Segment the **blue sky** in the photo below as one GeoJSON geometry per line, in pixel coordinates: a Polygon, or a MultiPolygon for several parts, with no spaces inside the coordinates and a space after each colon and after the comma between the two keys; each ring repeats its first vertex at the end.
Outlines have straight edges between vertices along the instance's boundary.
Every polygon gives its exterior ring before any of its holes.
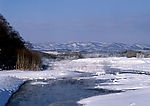
{"type": "Polygon", "coordinates": [[[89,41],[106,42],[112,42],[135,43],[141,43],[150,44],[150,0],[0,0],[0,11],[7,19],[10,23],[20,34],[25,40],[33,42],[61,42],[78,41],[85,42],[89,41]]]}

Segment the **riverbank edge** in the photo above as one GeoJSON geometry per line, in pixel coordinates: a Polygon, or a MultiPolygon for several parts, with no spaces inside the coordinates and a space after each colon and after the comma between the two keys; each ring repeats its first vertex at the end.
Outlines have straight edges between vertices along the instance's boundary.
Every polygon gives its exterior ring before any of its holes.
{"type": "Polygon", "coordinates": [[[25,83],[26,83],[30,80],[25,80],[27,81],[22,81],[24,82],[20,85],[19,85],[18,89],[14,92],[12,93],[7,102],[5,105],[5,106],[9,106],[7,105],[11,102],[10,101],[15,94],[20,91],[21,87],[25,85],[25,83]]]}

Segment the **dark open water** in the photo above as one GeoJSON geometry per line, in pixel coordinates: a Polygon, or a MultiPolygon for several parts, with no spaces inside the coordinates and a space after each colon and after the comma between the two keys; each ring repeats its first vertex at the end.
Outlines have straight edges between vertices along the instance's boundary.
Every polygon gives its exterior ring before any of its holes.
{"type": "Polygon", "coordinates": [[[120,92],[122,91],[117,91],[102,89],[95,89],[94,86],[95,85],[98,83],[103,83],[110,80],[104,80],[86,79],[79,79],[81,80],[69,78],[65,79],[64,77],[64,79],[48,80],[35,80],[26,82],[20,89],[18,92],[13,95],[6,106],[79,106],[81,105],[76,103],[76,102],[84,98],[85,98],[98,95],[102,95],[110,93],[115,93],[120,92]],[[31,83],[37,82],[39,82],[37,81],[48,83],[46,84],[38,84],[34,85],[31,83]]]}

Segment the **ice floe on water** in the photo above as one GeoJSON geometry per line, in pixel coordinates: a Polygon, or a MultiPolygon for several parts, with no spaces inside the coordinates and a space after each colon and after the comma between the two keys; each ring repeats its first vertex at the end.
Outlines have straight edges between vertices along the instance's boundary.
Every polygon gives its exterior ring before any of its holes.
{"type": "Polygon", "coordinates": [[[46,85],[50,83],[39,81],[35,82],[32,82],[31,85],[46,85]]]}
{"type": "MultiPolygon", "coordinates": [[[[150,76],[148,75],[131,74],[119,74],[117,75],[112,75],[107,82],[98,84],[94,87],[96,88],[107,89],[116,90],[120,90],[124,91],[131,90],[136,90],[138,89],[150,87],[150,76]]],[[[101,76],[94,77],[97,79],[104,79],[105,76],[101,78],[101,76]]],[[[107,77],[106,78],[107,80],[107,77]]]]}

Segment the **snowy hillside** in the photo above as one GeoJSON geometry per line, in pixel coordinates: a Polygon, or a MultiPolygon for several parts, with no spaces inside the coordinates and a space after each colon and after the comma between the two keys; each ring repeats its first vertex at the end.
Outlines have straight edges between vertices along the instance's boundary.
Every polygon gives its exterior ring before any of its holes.
{"type": "Polygon", "coordinates": [[[130,45],[122,43],[109,43],[93,42],[89,42],[85,43],[83,42],[71,42],[69,43],[41,43],[33,44],[34,50],[47,51],[64,51],[79,52],[115,52],[119,51],[132,50],[150,50],[150,45],[148,45],[134,44],[130,45]]]}

